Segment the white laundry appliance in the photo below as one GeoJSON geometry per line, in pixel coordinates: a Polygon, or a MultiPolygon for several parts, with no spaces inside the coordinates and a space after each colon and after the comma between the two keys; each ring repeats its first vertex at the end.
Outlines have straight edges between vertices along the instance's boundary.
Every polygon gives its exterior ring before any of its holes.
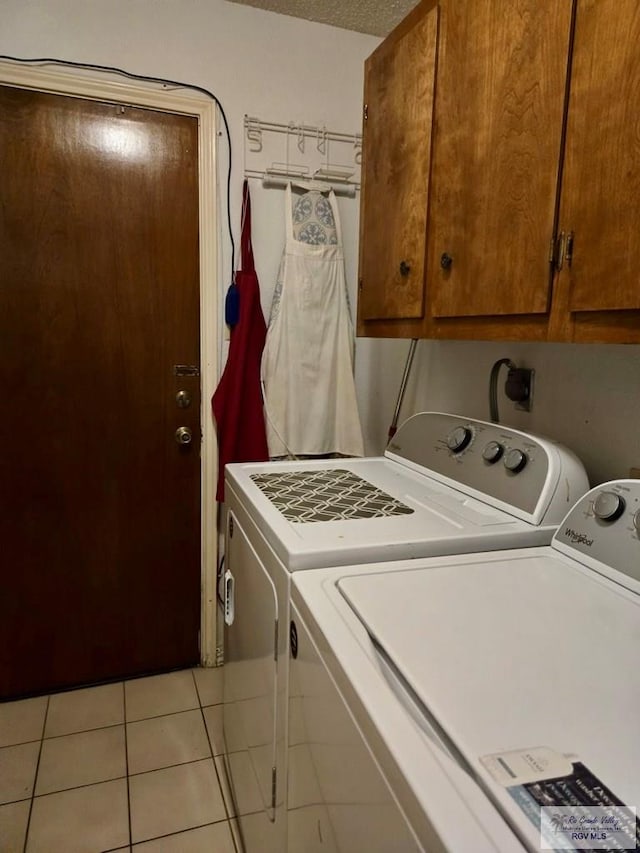
{"type": "Polygon", "coordinates": [[[622,480],[601,485],[580,499],[562,523],[549,546],[347,567],[295,574],[292,583],[291,619],[296,639],[291,660],[289,851],[337,853],[341,851],[484,853],[554,850],[636,849],[640,844],[640,826],[635,815],[640,800],[640,480],[622,480]]]}
{"type": "Polygon", "coordinates": [[[420,413],[405,421],[382,457],[227,465],[225,493],[228,509],[226,523],[224,722],[227,767],[246,850],[279,853],[286,849],[287,702],[289,665],[288,642],[290,584],[292,573],[324,567],[548,544],[559,521],[589,486],[583,467],[573,454],[561,445],[500,425],[442,413],[420,413]]]}

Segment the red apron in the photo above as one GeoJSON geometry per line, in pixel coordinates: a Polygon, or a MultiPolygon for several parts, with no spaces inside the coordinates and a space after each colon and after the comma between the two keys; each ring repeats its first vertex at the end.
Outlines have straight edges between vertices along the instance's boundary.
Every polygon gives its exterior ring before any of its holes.
{"type": "Polygon", "coordinates": [[[266,332],[266,326],[260,302],[259,284],[255,270],[251,239],[251,211],[248,183],[245,179],[243,186],[243,215],[241,237],[241,270],[237,272],[235,280],[239,299],[239,320],[231,330],[228,357],[220,382],[212,398],[212,409],[217,428],[219,457],[218,484],[216,497],[221,503],[224,499],[224,466],[230,462],[265,461],[269,459],[260,382],[260,367],[266,332]]]}

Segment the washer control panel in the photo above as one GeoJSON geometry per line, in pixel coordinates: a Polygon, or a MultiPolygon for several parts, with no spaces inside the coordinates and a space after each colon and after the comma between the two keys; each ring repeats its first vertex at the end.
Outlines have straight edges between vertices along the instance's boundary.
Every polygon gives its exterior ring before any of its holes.
{"type": "MultiPolygon", "coordinates": [[[[548,503],[564,471],[563,461],[569,453],[566,449],[549,441],[502,425],[469,419],[455,415],[425,412],[413,416],[403,423],[388,446],[385,455],[400,461],[405,461],[428,474],[434,473],[445,478],[462,491],[469,489],[527,513],[540,512],[541,501],[548,503]]],[[[554,521],[558,522],[576,499],[589,488],[582,466],[571,453],[573,469],[579,470],[580,483],[568,491],[571,495],[554,521]]]]}
{"type": "Polygon", "coordinates": [[[606,483],[593,489],[578,502],[563,521],[554,537],[554,543],[558,542],[581,554],[585,554],[610,567],[640,581],[640,480],[626,479],[606,483]]]}

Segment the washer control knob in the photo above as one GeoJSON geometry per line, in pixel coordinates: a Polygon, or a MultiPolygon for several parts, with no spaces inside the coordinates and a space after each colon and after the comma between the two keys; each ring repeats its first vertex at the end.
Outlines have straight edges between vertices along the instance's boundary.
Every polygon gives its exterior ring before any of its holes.
{"type": "Polygon", "coordinates": [[[508,450],[504,458],[504,465],[507,470],[515,474],[523,470],[527,463],[527,456],[523,451],[517,448],[513,448],[508,450]]]}
{"type": "Polygon", "coordinates": [[[494,441],[490,441],[483,450],[482,456],[485,461],[491,464],[497,463],[504,453],[504,446],[498,442],[494,441]]]}
{"type": "Polygon", "coordinates": [[[625,502],[623,497],[615,492],[608,491],[604,491],[599,493],[594,502],[593,509],[595,516],[599,519],[606,522],[612,522],[618,519],[624,511],[625,507],[625,502]]]}
{"type": "Polygon", "coordinates": [[[460,426],[453,429],[446,438],[447,447],[454,453],[458,453],[465,449],[470,443],[472,436],[471,430],[466,427],[460,426]]]}
{"type": "Polygon", "coordinates": [[[635,512],[633,520],[634,526],[639,535],[640,535],[640,509],[635,512]]]}

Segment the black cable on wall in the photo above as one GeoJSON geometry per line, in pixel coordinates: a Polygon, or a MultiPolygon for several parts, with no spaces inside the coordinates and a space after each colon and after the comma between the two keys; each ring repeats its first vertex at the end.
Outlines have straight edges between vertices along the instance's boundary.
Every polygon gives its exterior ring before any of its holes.
{"type": "Polygon", "coordinates": [[[235,270],[235,246],[231,221],[230,200],[230,188],[232,164],[232,150],[230,130],[225,112],[219,99],[209,90],[198,85],[186,83],[169,79],[137,74],[115,67],[51,58],[32,58],[28,59],[6,55],[0,55],[0,60],[6,60],[25,64],[38,65],[51,64],[80,69],[97,71],[119,75],[129,79],[172,87],[188,89],[202,93],[213,100],[218,108],[222,117],[225,129],[229,152],[227,175],[227,213],[229,236],[231,247],[231,275],[235,270]]]}

